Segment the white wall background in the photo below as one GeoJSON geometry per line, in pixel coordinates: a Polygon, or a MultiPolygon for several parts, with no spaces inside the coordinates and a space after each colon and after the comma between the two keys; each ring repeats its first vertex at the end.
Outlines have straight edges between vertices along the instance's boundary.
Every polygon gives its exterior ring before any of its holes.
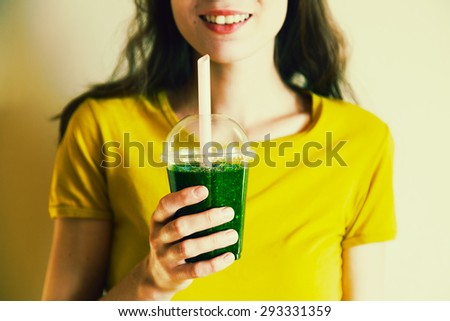
{"type": "Polygon", "coordinates": [[[396,144],[395,175],[396,204],[399,229],[398,240],[389,245],[386,266],[386,298],[393,300],[450,300],[450,132],[450,101],[448,97],[450,82],[450,0],[384,0],[372,1],[350,0],[329,0],[332,9],[345,32],[351,45],[350,78],[363,106],[377,114],[390,125],[396,144]]]}
{"type": "MultiPolygon", "coordinates": [[[[450,0],[384,0],[372,1],[350,0],[328,0],[350,43],[351,55],[349,75],[362,106],[379,116],[390,125],[396,143],[395,186],[399,231],[398,240],[388,245],[386,265],[386,298],[390,300],[450,300],[450,150],[450,102],[447,94],[450,86],[450,0]]],[[[0,300],[39,300],[50,244],[51,222],[47,214],[47,197],[56,145],[56,124],[48,121],[70,98],[84,90],[88,84],[105,79],[109,74],[123,45],[127,21],[133,11],[132,0],[0,0],[0,300]]]]}

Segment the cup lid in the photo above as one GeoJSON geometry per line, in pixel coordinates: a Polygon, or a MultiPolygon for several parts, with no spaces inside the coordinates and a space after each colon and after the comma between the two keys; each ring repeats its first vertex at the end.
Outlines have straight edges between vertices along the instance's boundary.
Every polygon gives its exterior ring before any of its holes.
{"type": "Polygon", "coordinates": [[[191,115],[184,118],[175,125],[168,135],[164,147],[163,160],[168,164],[193,163],[208,164],[218,162],[232,162],[232,163],[245,161],[246,156],[243,150],[244,144],[248,143],[248,138],[245,132],[237,122],[228,116],[221,114],[212,114],[210,115],[191,115]],[[210,124],[210,131],[206,136],[202,132],[202,124],[210,124]]]}

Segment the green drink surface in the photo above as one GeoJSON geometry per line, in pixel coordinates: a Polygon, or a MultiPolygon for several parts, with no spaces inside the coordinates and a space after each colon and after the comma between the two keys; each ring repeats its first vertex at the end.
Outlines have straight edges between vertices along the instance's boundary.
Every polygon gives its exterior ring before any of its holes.
{"type": "Polygon", "coordinates": [[[175,213],[174,218],[195,213],[199,213],[212,208],[222,207],[227,206],[233,208],[235,215],[233,220],[222,225],[192,234],[186,238],[195,238],[211,234],[215,232],[229,229],[233,229],[237,231],[239,235],[239,240],[236,244],[220,249],[215,250],[186,260],[188,262],[195,262],[212,258],[227,252],[232,252],[237,260],[241,256],[242,246],[245,204],[247,184],[248,169],[242,165],[223,162],[211,165],[213,167],[205,167],[195,163],[177,165],[173,165],[167,170],[171,192],[178,191],[187,187],[202,185],[207,187],[209,191],[208,197],[200,203],[185,207],[179,210],[175,213]]]}

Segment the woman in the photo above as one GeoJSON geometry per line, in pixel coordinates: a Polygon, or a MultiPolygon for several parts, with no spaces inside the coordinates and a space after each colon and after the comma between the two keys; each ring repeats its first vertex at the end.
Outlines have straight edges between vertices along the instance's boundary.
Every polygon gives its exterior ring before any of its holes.
{"type": "MultiPolygon", "coordinates": [[[[342,38],[331,18],[325,1],[309,0],[216,0],[174,0],[170,1],[135,0],[137,7],[137,29],[127,46],[128,73],[117,80],[95,87],[69,104],[61,117],[61,140],[56,161],[50,199],[50,214],[55,220],[55,231],[43,298],[65,300],[109,299],[128,300],[311,300],[378,299],[382,296],[383,242],[394,238],[396,233],[392,189],[392,143],[387,126],[373,115],[356,106],[343,102],[345,56],[342,38]],[[206,53],[211,56],[212,105],[214,113],[224,113],[238,121],[253,141],[263,142],[268,136],[277,147],[286,142],[293,148],[271,155],[276,166],[267,160],[251,169],[248,186],[244,251],[241,259],[235,262],[233,254],[227,253],[207,261],[186,264],[187,258],[236,243],[237,231],[229,230],[198,239],[184,240],[185,236],[231,220],[234,214],[230,208],[218,208],[173,220],[171,216],[182,207],[200,202],[209,192],[201,185],[170,194],[164,168],[140,165],[139,149],[134,143],[154,143],[154,155],[161,154],[159,147],[175,123],[184,116],[196,113],[197,97],[195,60],[206,53]],[[104,142],[118,142],[125,166],[104,168],[99,165],[108,155],[102,147],[104,142]],[[302,162],[292,165],[296,155],[300,155],[302,162]]],[[[268,156],[261,148],[256,153],[263,159],[268,156]]]]}

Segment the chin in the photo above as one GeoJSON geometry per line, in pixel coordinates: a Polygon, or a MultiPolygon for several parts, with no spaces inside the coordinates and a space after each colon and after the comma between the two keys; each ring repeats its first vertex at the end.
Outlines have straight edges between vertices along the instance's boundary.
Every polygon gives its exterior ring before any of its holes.
{"type": "Polygon", "coordinates": [[[217,48],[209,48],[206,50],[199,51],[202,52],[201,56],[205,54],[209,54],[212,62],[220,64],[230,64],[240,62],[247,59],[252,57],[257,56],[257,52],[254,50],[250,50],[245,48],[244,49],[242,45],[237,48],[230,48],[230,46],[217,48]]]}
{"type": "Polygon", "coordinates": [[[246,56],[245,55],[229,54],[224,54],[210,53],[210,58],[213,63],[222,64],[230,64],[239,62],[243,60],[245,60],[246,56]]]}

